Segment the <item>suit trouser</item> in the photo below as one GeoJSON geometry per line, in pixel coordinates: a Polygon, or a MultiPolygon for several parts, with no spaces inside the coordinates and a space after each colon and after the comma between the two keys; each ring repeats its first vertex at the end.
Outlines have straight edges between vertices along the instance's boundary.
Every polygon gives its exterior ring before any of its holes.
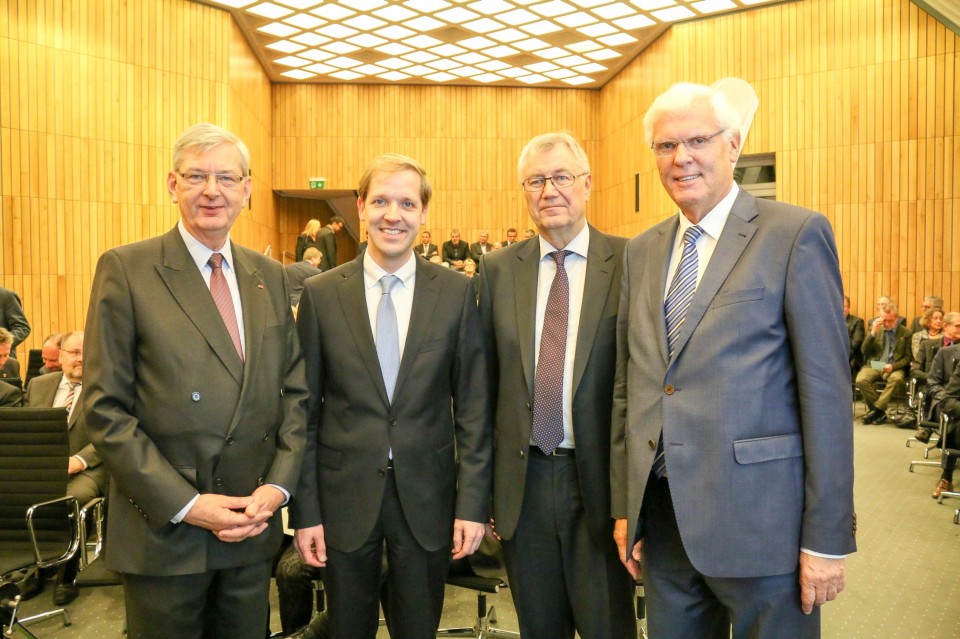
{"type": "Polygon", "coordinates": [[[517,528],[512,538],[503,542],[509,585],[518,616],[521,636],[533,639],[572,639],[575,629],[583,639],[619,639],[636,636],[636,621],[633,600],[633,582],[620,560],[612,535],[612,521],[609,535],[601,547],[596,544],[587,526],[575,456],[549,457],[530,451],[523,503],[517,528]]]}
{"type": "Polygon", "coordinates": [[[904,381],[904,370],[897,370],[886,373],[864,366],[856,376],[856,386],[861,393],[867,406],[872,409],[885,410],[897,389],[904,381]],[[886,385],[882,392],[878,393],[873,383],[882,378],[886,381],[886,385]]]}
{"type": "Polygon", "coordinates": [[[249,565],[186,575],[154,576],[123,574],[123,578],[129,639],[263,639],[268,626],[270,578],[272,559],[249,565]]]}
{"type": "Polygon", "coordinates": [[[439,626],[443,607],[446,576],[450,565],[452,533],[449,544],[436,551],[425,550],[413,535],[404,515],[397,490],[393,469],[388,470],[380,516],[371,534],[358,550],[345,552],[327,546],[328,559],[324,579],[333,638],[338,639],[372,639],[377,635],[381,589],[381,566],[385,540],[388,566],[383,605],[390,636],[395,639],[434,639],[439,626]]]}
{"type": "Polygon", "coordinates": [[[820,637],[820,613],[817,607],[810,616],[802,614],[797,571],[781,575],[746,578],[720,578],[706,576],[692,567],[679,534],[667,478],[659,479],[651,474],[644,499],[642,518],[645,524],[643,551],[643,574],[650,636],[659,639],[730,639],[732,630],[732,639],[816,639],[820,637]]]}

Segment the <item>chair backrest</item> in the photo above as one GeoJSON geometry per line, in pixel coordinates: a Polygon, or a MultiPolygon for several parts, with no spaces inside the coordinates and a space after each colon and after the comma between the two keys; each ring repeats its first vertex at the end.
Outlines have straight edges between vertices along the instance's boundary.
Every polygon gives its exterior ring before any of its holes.
{"type": "MultiPolygon", "coordinates": [[[[0,411],[0,548],[32,547],[25,518],[27,509],[32,505],[64,497],[67,483],[67,464],[69,449],[66,411],[62,408],[5,408],[0,411]]],[[[69,515],[69,508],[64,503],[38,511],[32,522],[38,542],[57,544],[72,534],[70,527],[65,525],[69,515]]]]}
{"type": "Polygon", "coordinates": [[[41,349],[30,349],[28,354],[27,367],[24,377],[24,389],[30,380],[39,375],[40,370],[44,364],[41,349]]]}

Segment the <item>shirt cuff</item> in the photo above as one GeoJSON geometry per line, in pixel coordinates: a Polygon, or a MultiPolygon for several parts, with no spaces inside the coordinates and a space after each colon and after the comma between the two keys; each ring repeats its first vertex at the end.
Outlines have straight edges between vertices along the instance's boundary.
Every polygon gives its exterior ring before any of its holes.
{"type": "Polygon", "coordinates": [[[200,494],[197,494],[169,521],[174,524],[179,524],[183,519],[199,498],[200,494]]]}
{"type": "Polygon", "coordinates": [[[819,557],[833,559],[842,559],[846,557],[846,555],[835,555],[816,552],[810,550],[802,547],[801,546],[800,551],[805,553],[809,555],[819,557]]]}
{"type": "Polygon", "coordinates": [[[89,466],[85,460],[79,455],[73,455],[72,457],[76,459],[81,463],[83,467],[82,470],[85,470],[89,468],[89,466]]]}
{"type": "Polygon", "coordinates": [[[272,487],[273,487],[282,492],[284,496],[284,500],[281,505],[281,507],[285,505],[289,502],[291,495],[286,489],[278,485],[270,483],[272,484],[265,484],[272,487]]]}

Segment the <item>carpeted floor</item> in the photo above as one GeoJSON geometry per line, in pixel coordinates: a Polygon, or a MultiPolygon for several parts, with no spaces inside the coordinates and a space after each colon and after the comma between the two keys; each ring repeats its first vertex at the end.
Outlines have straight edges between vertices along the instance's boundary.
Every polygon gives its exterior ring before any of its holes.
{"type": "MultiPolygon", "coordinates": [[[[947,500],[941,505],[929,496],[940,473],[939,467],[919,467],[908,473],[909,461],[923,458],[922,448],[914,442],[907,448],[904,443],[911,432],[890,426],[865,426],[855,421],[856,498],[859,551],[847,560],[847,587],[838,600],[824,607],[823,639],[955,639],[960,636],[960,525],[953,525],[954,511],[960,507],[960,500],[947,500]]],[[[122,638],[123,604],[121,587],[84,589],[78,599],[67,607],[74,624],[65,629],[59,621],[51,620],[31,625],[31,631],[41,638],[66,639],[122,638]]],[[[475,593],[449,586],[442,626],[470,625],[476,614],[475,593]]],[[[500,628],[517,629],[516,618],[508,590],[489,597],[488,604],[495,604],[500,628]]],[[[52,582],[41,596],[23,604],[23,614],[52,608],[52,582]]],[[[274,590],[272,624],[274,630],[280,630],[274,590]]],[[[377,637],[388,637],[385,628],[377,637]]]]}

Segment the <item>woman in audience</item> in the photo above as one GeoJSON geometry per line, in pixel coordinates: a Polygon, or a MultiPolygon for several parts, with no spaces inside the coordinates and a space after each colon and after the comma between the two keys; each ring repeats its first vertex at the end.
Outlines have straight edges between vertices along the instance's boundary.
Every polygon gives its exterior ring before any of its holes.
{"type": "Polygon", "coordinates": [[[913,359],[917,360],[920,348],[920,344],[923,339],[930,339],[942,337],[943,331],[943,318],[944,314],[941,308],[932,308],[924,312],[920,319],[921,330],[913,334],[911,343],[913,359]]]}
{"type": "Polygon", "coordinates": [[[463,269],[463,274],[470,278],[474,277],[476,273],[477,266],[475,261],[471,258],[467,258],[464,262],[463,269]]]}
{"type": "Polygon", "coordinates": [[[320,249],[318,245],[316,236],[321,227],[320,221],[316,219],[310,219],[307,223],[302,233],[298,236],[295,251],[295,261],[299,262],[303,260],[303,254],[306,249],[312,247],[320,249]]]}

